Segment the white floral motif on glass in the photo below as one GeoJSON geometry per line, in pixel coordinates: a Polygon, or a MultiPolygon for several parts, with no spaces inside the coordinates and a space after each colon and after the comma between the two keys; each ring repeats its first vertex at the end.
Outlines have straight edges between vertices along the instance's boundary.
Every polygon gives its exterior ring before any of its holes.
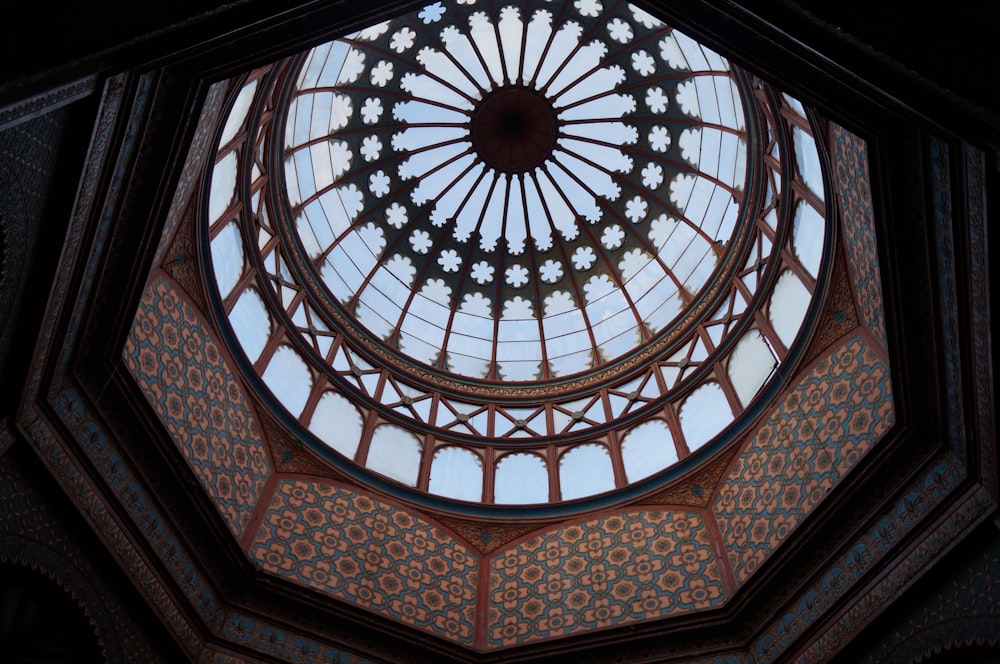
{"type": "Polygon", "coordinates": [[[649,162],[643,169],[641,173],[644,186],[652,190],[659,188],[662,183],[664,178],[663,173],[663,168],[659,165],[653,162],[649,162]]]}
{"type": "Polygon", "coordinates": [[[601,242],[607,249],[612,250],[616,249],[622,246],[625,234],[621,226],[617,224],[605,228],[601,238],[601,242]]]}
{"type": "Polygon", "coordinates": [[[369,188],[372,193],[379,197],[385,196],[389,191],[390,178],[381,169],[371,175],[369,179],[369,188]]]}
{"type": "Polygon", "coordinates": [[[668,102],[668,98],[667,96],[660,87],[652,87],[647,92],[645,101],[650,110],[654,113],[662,113],[667,110],[668,102]]]}
{"type": "Polygon", "coordinates": [[[633,69],[642,76],[648,76],[655,72],[656,66],[654,58],[645,50],[641,50],[632,54],[631,60],[633,69]]]}
{"type": "Polygon", "coordinates": [[[528,281],[529,272],[523,265],[513,265],[505,271],[506,279],[507,283],[513,287],[518,288],[524,286],[528,281]]]}
{"type": "Polygon", "coordinates": [[[378,86],[383,87],[392,79],[394,74],[393,69],[393,64],[385,60],[382,60],[372,69],[371,76],[372,83],[378,86]]]}
{"type": "Polygon", "coordinates": [[[581,15],[588,17],[596,17],[603,9],[601,2],[597,0],[576,0],[574,7],[578,10],[581,15]]]}
{"type": "Polygon", "coordinates": [[[617,18],[614,18],[608,25],[608,31],[611,38],[621,43],[628,43],[633,37],[633,32],[632,28],[628,23],[617,18]]]}
{"type": "Polygon", "coordinates": [[[578,270],[588,270],[593,266],[596,260],[596,255],[594,251],[591,247],[581,247],[576,249],[572,257],[574,263],[574,267],[578,270]]]}
{"type": "Polygon", "coordinates": [[[386,210],[386,220],[394,229],[401,229],[406,224],[408,216],[406,208],[398,203],[394,203],[386,210]]]}
{"type": "Polygon", "coordinates": [[[492,282],[495,268],[486,261],[479,261],[473,265],[471,273],[472,278],[478,283],[482,285],[492,282]]]}
{"type": "Polygon", "coordinates": [[[442,252],[439,257],[438,262],[442,267],[445,272],[457,272],[461,263],[461,259],[457,251],[450,249],[442,252]]]}
{"type": "Polygon", "coordinates": [[[396,32],[391,39],[390,44],[391,48],[398,53],[401,53],[407,50],[413,46],[415,39],[416,33],[408,27],[404,27],[396,32]]]}
{"type": "Polygon", "coordinates": [[[410,237],[410,243],[416,253],[425,254],[428,252],[432,245],[429,234],[423,230],[416,230],[410,237]]]}
{"type": "Polygon", "coordinates": [[[418,15],[423,22],[427,24],[440,21],[445,11],[445,10],[441,2],[438,2],[424,7],[418,15]]]}
{"type": "Polygon", "coordinates": [[[648,203],[642,198],[637,196],[626,203],[626,216],[632,221],[636,223],[644,219],[647,213],[648,203]]]}
{"type": "Polygon", "coordinates": [[[651,148],[656,151],[664,152],[671,146],[671,138],[668,129],[665,127],[657,125],[653,127],[649,134],[648,138],[651,148]]]}
{"type": "Polygon", "coordinates": [[[361,109],[362,120],[367,124],[372,124],[378,121],[381,116],[383,109],[381,101],[377,98],[369,97],[365,101],[361,109]]]}
{"type": "Polygon", "coordinates": [[[539,269],[540,276],[543,281],[550,284],[559,281],[563,275],[563,271],[562,264],[556,260],[548,259],[539,269]]]}
{"type": "Polygon", "coordinates": [[[370,135],[363,140],[360,151],[363,157],[368,161],[372,161],[378,158],[383,146],[378,137],[374,135],[370,135]]]}

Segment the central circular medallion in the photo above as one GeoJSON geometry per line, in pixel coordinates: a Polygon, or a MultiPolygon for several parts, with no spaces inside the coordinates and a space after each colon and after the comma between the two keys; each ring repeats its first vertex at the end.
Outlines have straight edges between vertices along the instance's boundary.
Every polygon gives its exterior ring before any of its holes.
{"type": "Polygon", "coordinates": [[[550,103],[538,94],[521,88],[502,88],[490,94],[484,99],[471,120],[471,135],[473,144],[483,161],[500,171],[514,173],[525,172],[538,166],[552,154],[557,134],[556,117],[550,103]]]}

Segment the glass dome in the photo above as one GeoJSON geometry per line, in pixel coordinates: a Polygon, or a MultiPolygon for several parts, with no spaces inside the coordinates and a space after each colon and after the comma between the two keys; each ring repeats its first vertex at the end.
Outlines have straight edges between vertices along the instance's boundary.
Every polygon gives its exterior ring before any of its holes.
{"type": "Polygon", "coordinates": [[[686,61],[682,47],[664,25],[636,7],[623,6],[608,15],[590,1],[555,17],[547,2],[529,10],[468,3],[461,19],[445,26],[442,4],[314,50],[304,59],[285,118],[285,183],[299,241],[324,292],[359,322],[368,334],[414,362],[465,378],[521,382],[568,376],[612,364],[670,327],[721,271],[736,228],[747,180],[745,123],[738,83],[721,57],[702,58],[681,78],[675,66],[686,61]]]}
{"type": "Polygon", "coordinates": [[[330,449],[333,463],[388,490],[444,498],[456,505],[550,505],[586,499],[671,478],[720,447],[794,353],[822,280],[828,228],[820,154],[804,109],[700,44],[629,3],[587,0],[509,4],[462,0],[435,3],[254,72],[241,84],[220,135],[203,213],[216,296],[241,354],[276,403],[314,445],[330,449]]]}

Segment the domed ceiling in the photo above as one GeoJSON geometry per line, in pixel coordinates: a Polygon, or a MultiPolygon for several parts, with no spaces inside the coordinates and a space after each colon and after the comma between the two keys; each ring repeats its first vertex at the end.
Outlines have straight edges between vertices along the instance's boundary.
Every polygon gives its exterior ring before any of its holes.
{"type": "Polygon", "coordinates": [[[129,371],[247,557],[265,574],[474,650],[486,651],[723,608],[894,423],[864,142],[697,42],[630,3],[588,1],[507,3],[459,1],[435,3],[212,86],[174,208],[192,213],[172,215],[122,356],[129,371]],[[199,247],[195,265],[175,261],[181,243],[199,247]]]}
{"type": "Polygon", "coordinates": [[[207,209],[212,271],[224,311],[242,353],[274,397],[304,431],[335,451],[334,464],[347,460],[404,486],[459,501],[492,505],[543,505],[606,494],[707,456],[706,444],[741,416],[791,358],[820,279],[828,227],[818,150],[801,107],[758,84],[723,58],[631,4],[537,2],[524,7],[461,3],[448,10],[441,3],[321,46],[244,81],[220,138],[207,209]]]}

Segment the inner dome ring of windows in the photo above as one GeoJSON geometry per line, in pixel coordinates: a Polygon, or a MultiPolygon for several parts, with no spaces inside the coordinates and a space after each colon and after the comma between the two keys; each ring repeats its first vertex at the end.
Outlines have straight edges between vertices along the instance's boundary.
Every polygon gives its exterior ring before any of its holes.
{"type": "Polygon", "coordinates": [[[350,461],[405,485],[461,500],[517,504],[566,500],[625,486],[687,458],[738,418],[786,360],[807,315],[820,271],[826,224],[818,153],[803,109],[699,44],[629,3],[574,2],[481,3],[439,2],[256,71],[243,81],[220,136],[207,207],[211,263],[221,302],[242,351],[279,402],[304,428],[350,461]],[[547,475],[582,462],[590,453],[610,458],[611,472],[595,486],[566,490],[550,480],[534,499],[499,497],[500,467],[547,468],[547,475]],[[436,489],[423,457],[471,461],[483,483],[436,489]],[[356,423],[357,435],[329,428],[340,420],[356,423]],[[385,450],[407,451],[389,463],[385,450]]]}
{"type": "Polygon", "coordinates": [[[738,232],[747,175],[743,97],[748,84],[720,58],[680,77],[668,64],[680,49],[664,25],[622,2],[617,11],[653,26],[635,38],[660,46],[662,75],[645,77],[614,62],[631,62],[634,46],[611,20],[605,40],[584,41],[612,16],[583,4],[573,19],[591,18],[591,25],[550,28],[551,47],[507,67],[513,46],[498,38],[491,63],[472,34],[484,25],[529,33],[538,19],[523,24],[504,7],[493,20],[481,10],[465,12],[471,30],[462,42],[453,24],[440,30],[441,52],[416,44],[394,61],[378,59],[410,42],[404,38],[437,14],[422,12],[395,31],[384,25],[309,53],[285,81],[284,126],[284,162],[274,199],[287,198],[291,233],[285,258],[297,282],[311,286],[313,303],[342,327],[357,330],[362,345],[424,379],[464,392],[475,381],[479,393],[518,398],[550,392],[536,383],[556,382],[561,393],[593,383],[592,374],[618,375],[635,363],[617,364],[638,351],[648,357],[685,332],[689,322],[702,316],[748,236],[738,232]],[[710,106],[719,129],[716,163],[700,169],[701,106],[710,106]],[[490,166],[512,151],[544,153],[540,164],[513,174],[490,166]],[[512,97],[535,100],[513,111],[489,113],[496,101],[512,97]],[[555,117],[560,137],[545,138],[536,115],[555,117]],[[483,60],[478,73],[462,67],[466,90],[456,86],[458,62],[483,60]],[[413,70],[383,81],[402,61],[413,70]],[[482,130],[485,115],[499,116],[488,131],[482,130]],[[698,91],[698,80],[706,79],[711,95],[698,91]],[[719,109],[719,87],[728,108],[719,109]],[[373,87],[390,99],[370,96],[373,87]]]}

